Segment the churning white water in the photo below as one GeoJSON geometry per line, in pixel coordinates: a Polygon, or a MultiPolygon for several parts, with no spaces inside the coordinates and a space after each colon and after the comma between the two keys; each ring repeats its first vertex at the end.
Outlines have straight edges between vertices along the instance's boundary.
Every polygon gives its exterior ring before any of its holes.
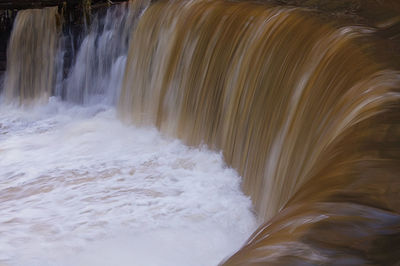
{"type": "MultiPolygon", "coordinates": [[[[4,90],[11,96],[0,101],[0,265],[137,265],[142,266],[161,265],[215,265],[238,249],[256,227],[250,199],[240,191],[240,178],[236,172],[225,165],[221,154],[202,148],[189,148],[179,141],[164,137],[154,128],[140,128],[120,122],[115,110],[123,77],[130,35],[140,14],[148,4],[147,0],[109,7],[105,17],[96,17],[82,42],[71,67],[65,77],[62,65],[66,51],[61,38],[58,56],[45,61],[56,68],[52,77],[23,60],[18,68],[7,68],[6,80],[26,80],[26,91],[7,81],[4,90]],[[53,87],[42,92],[41,86],[31,94],[30,86],[43,76],[53,82],[53,87]],[[29,101],[28,107],[10,105],[29,101]],[[56,97],[47,99],[50,89],[56,97]],[[38,98],[46,98],[40,105],[38,98]]],[[[13,32],[15,41],[8,48],[19,60],[21,48],[35,53],[19,32],[30,32],[31,40],[42,40],[40,33],[30,30],[43,24],[41,13],[55,16],[56,8],[18,13],[13,32]],[[23,23],[28,18],[39,25],[23,23]]],[[[55,27],[51,20],[47,27],[55,27]]]]}
{"type": "Polygon", "coordinates": [[[214,265],[239,248],[255,228],[255,219],[252,212],[250,199],[244,196],[240,189],[240,178],[236,172],[225,165],[221,154],[202,148],[189,148],[177,140],[164,138],[155,128],[139,128],[122,124],[117,118],[114,108],[99,105],[88,107],[68,105],[52,98],[48,104],[27,109],[0,105],[0,264],[11,265],[214,265]]]}

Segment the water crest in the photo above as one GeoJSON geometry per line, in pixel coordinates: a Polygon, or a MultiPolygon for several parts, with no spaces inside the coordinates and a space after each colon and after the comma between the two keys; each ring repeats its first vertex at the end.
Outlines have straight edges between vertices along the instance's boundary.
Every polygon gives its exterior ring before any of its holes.
{"type": "MultiPolygon", "coordinates": [[[[132,2],[108,8],[105,17],[95,17],[77,52],[66,78],[59,72],[66,46],[60,45],[56,10],[22,11],[17,17],[10,43],[4,95],[6,99],[32,100],[46,99],[52,94],[70,103],[89,105],[104,104],[92,114],[95,118],[113,105],[117,106],[119,117],[125,122],[145,127],[156,127],[166,136],[179,138],[192,147],[205,144],[210,148],[221,152],[227,164],[236,169],[243,178],[242,189],[251,197],[261,225],[241,250],[225,261],[226,265],[288,264],[292,263],[393,264],[400,260],[396,247],[400,246],[399,236],[400,212],[400,181],[398,177],[400,161],[400,72],[385,57],[373,28],[331,22],[311,10],[246,2],[200,1],[180,1],[132,2]]],[[[136,142],[122,129],[120,134],[129,142],[136,142]]],[[[150,162],[149,169],[157,169],[161,161],[150,162]]],[[[113,117],[106,122],[115,126],[113,117]]]]}

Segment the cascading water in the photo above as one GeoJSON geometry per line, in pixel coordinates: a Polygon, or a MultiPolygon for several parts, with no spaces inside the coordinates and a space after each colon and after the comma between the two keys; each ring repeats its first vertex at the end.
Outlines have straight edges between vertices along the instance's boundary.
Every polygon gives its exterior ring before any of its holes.
{"type": "Polygon", "coordinates": [[[269,219],[281,209],[304,182],[308,180],[314,168],[325,163],[324,151],[346,130],[381,111],[381,107],[398,100],[399,72],[384,70],[356,48],[354,43],[367,29],[353,27],[337,28],[319,23],[317,18],[310,17],[303,11],[278,7],[264,8],[254,4],[194,1],[169,4],[165,2],[154,4],[141,19],[132,41],[124,85],[120,106],[122,115],[138,123],[155,124],[162,130],[183,139],[192,146],[203,142],[224,152],[226,160],[244,176],[244,189],[253,199],[262,218],[269,219]],[[364,66],[360,69],[352,66],[353,61],[364,66]]]}
{"type": "Polygon", "coordinates": [[[78,52],[74,65],[73,65],[62,89],[56,93],[68,101],[87,104],[103,102],[114,105],[118,98],[125,67],[127,51],[128,51],[129,39],[131,32],[135,25],[140,13],[148,6],[149,2],[143,1],[132,2],[128,7],[125,3],[109,8],[104,18],[96,17],[92,23],[88,34],[83,40],[78,52]]]}
{"type": "Polygon", "coordinates": [[[48,16],[56,14],[56,9],[28,10],[17,16],[9,52],[15,56],[9,58],[7,73],[6,96],[0,107],[0,265],[215,265],[239,248],[256,226],[250,200],[240,191],[240,179],[236,172],[225,165],[221,154],[202,148],[197,149],[189,148],[176,140],[164,138],[155,128],[140,128],[124,125],[118,120],[114,107],[122,82],[130,32],[134,29],[136,21],[148,3],[137,2],[110,7],[104,17],[95,18],[77,52],[77,56],[65,79],[57,83],[63,75],[63,55],[67,54],[58,32],[53,33],[58,39],[57,45],[41,37],[56,26],[48,16]],[[38,61],[25,65],[28,60],[38,60],[45,56],[47,60],[41,63],[60,67],[52,72],[40,71],[38,61]],[[52,84],[42,88],[42,77],[46,78],[52,84]],[[26,87],[10,84],[11,77],[26,87]],[[19,99],[24,108],[13,105],[14,99],[19,99]],[[18,48],[27,51],[22,61],[18,48]],[[26,44],[24,30],[29,30],[29,40],[26,44]],[[43,55],[44,51],[50,51],[53,55],[43,55]],[[26,20],[30,22],[29,27],[22,23],[26,20]],[[47,96],[48,104],[42,103],[47,96]],[[22,72],[18,73],[20,67],[24,67],[22,72]],[[54,96],[48,99],[51,91],[54,96]]]}
{"type": "Polygon", "coordinates": [[[57,7],[52,7],[41,10],[26,10],[18,12],[14,25],[12,35],[9,44],[7,56],[7,72],[5,76],[3,96],[7,101],[13,101],[18,100],[22,103],[33,100],[38,101],[39,98],[45,101],[52,95],[55,85],[57,69],[55,63],[59,38],[59,33],[60,19],[57,12],[57,7]]]}
{"type": "Polygon", "coordinates": [[[226,263],[230,265],[263,265],[267,263],[325,263],[360,264],[377,263],[390,264],[400,259],[396,249],[388,248],[388,244],[400,247],[398,235],[400,220],[397,194],[400,190],[400,181],[397,174],[400,163],[398,126],[400,91],[400,73],[389,68],[379,61],[369,47],[376,43],[367,36],[374,31],[366,27],[338,26],[324,22],[310,11],[293,8],[272,7],[245,2],[209,1],[168,2],[160,1],[149,7],[140,20],[131,42],[123,88],[119,106],[122,117],[137,124],[156,124],[161,131],[180,138],[190,145],[206,144],[223,152],[225,160],[244,177],[243,189],[253,200],[260,220],[267,223],[258,230],[243,249],[226,263]]]}
{"type": "MultiPolygon", "coordinates": [[[[110,8],[104,18],[96,17],[82,42],[72,67],[62,83],[41,89],[24,69],[19,76],[9,60],[6,81],[15,76],[26,83],[25,87],[5,85],[6,99],[32,100],[54,94],[47,105],[39,105],[28,111],[6,105],[1,108],[0,145],[2,177],[0,186],[5,215],[0,222],[1,245],[7,252],[0,260],[17,264],[48,261],[60,264],[99,264],[111,259],[111,264],[166,265],[214,265],[238,249],[255,225],[247,200],[238,190],[238,178],[234,171],[225,167],[221,157],[243,177],[242,189],[251,198],[261,225],[237,253],[225,261],[225,265],[326,264],[372,264],[391,265],[399,262],[400,207],[400,74],[379,49],[379,44],[373,28],[335,24],[306,9],[243,2],[199,1],[132,2],[110,8]],[[189,148],[180,143],[159,135],[154,125],[166,136],[177,137],[190,146],[206,145],[224,155],[201,149],[189,148]],[[117,117],[134,124],[140,128],[120,124],[117,117]],[[39,250],[31,249],[39,242],[44,243],[39,250]],[[69,259],[69,254],[79,254],[76,259],[69,259]],[[5,232],[19,232],[14,237],[5,232]],[[117,103],[118,113],[112,108],[117,103]]],[[[16,20],[9,50],[12,54],[23,36],[20,19],[34,15],[26,11],[16,20]]],[[[58,80],[53,72],[48,79],[58,80]]],[[[52,64],[61,58],[54,55],[52,64]]],[[[21,61],[18,67],[28,67],[21,61]]]]}

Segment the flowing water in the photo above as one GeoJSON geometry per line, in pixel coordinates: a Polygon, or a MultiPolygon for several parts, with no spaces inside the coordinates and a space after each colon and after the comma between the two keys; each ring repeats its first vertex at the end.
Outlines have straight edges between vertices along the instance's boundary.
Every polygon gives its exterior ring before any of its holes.
{"type": "Polygon", "coordinates": [[[122,4],[109,9],[104,18],[96,16],[90,27],[88,34],[84,37],[74,63],[62,85],[55,94],[61,97],[67,101],[86,104],[104,102],[102,103],[115,104],[118,98],[125,67],[127,53],[130,35],[134,27],[139,16],[148,5],[149,1],[139,1],[130,3],[130,5],[122,4]]]}
{"type": "Polygon", "coordinates": [[[220,153],[210,151],[205,148],[189,148],[179,141],[162,137],[155,128],[140,128],[124,125],[116,119],[115,109],[105,106],[95,106],[85,107],[69,106],[52,99],[49,104],[26,110],[4,106],[0,109],[0,170],[0,197],[1,207],[0,228],[0,261],[9,265],[214,265],[237,249],[254,229],[255,222],[251,209],[251,201],[240,192],[240,178],[236,172],[226,166],[220,153]]]}
{"type": "Polygon", "coordinates": [[[104,17],[96,18],[81,44],[74,64],[61,84],[56,84],[57,77],[45,70],[62,64],[62,56],[43,54],[49,45],[55,49],[62,40],[57,32],[52,32],[52,42],[41,37],[55,26],[55,9],[21,11],[16,19],[9,49],[10,58],[3,102],[0,106],[0,264],[17,265],[215,265],[238,249],[256,227],[250,199],[241,192],[239,174],[225,164],[221,153],[202,148],[189,148],[177,140],[164,137],[153,127],[140,128],[123,124],[118,120],[114,105],[122,80],[127,50],[129,32],[144,5],[121,5],[110,9],[104,17]],[[56,97],[43,101],[53,90],[56,97]],[[43,80],[50,82],[43,86],[43,80]],[[25,40],[25,30],[29,33],[25,40]]]}
{"type": "Polygon", "coordinates": [[[18,100],[24,102],[33,100],[38,101],[40,100],[45,102],[52,93],[55,85],[57,69],[55,62],[58,44],[58,38],[59,18],[56,6],[42,10],[25,10],[18,12],[14,25],[7,52],[7,72],[5,76],[3,97],[10,101],[18,100]]]}
{"type": "MultiPolygon", "coordinates": [[[[400,262],[400,178],[400,74],[373,27],[334,22],[315,12],[306,9],[245,2],[196,0],[180,1],[134,2],[110,8],[105,16],[94,19],[65,78],[60,83],[57,74],[18,72],[18,68],[8,67],[3,98],[1,147],[4,179],[6,217],[3,221],[4,246],[9,250],[3,260],[19,264],[48,261],[64,264],[117,262],[133,262],[139,265],[209,265],[218,263],[240,247],[256,225],[248,198],[242,195],[239,186],[251,198],[260,226],[237,253],[223,262],[227,265],[304,264],[394,264],[400,262]],[[24,87],[8,82],[9,77],[29,78],[24,87]],[[43,76],[55,80],[52,89],[39,85],[43,76]],[[47,104],[38,104],[38,99],[48,98],[50,90],[53,96],[47,104]],[[19,106],[11,107],[14,99],[19,99],[19,106]]],[[[25,42],[20,32],[31,29],[19,21],[26,17],[34,17],[34,11],[24,11],[16,20],[9,48],[11,54],[25,42]]],[[[62,38],[56,30],[57,46],[43,38],[43,46],[58,47],[58,53],[42,64],[55,66],[59,74],[63,51],[62,38]]],[[[47,22],[46,27],[57,29],[57,20],[47,22]]],[[[44,32],[38,31],[29,37],[36,41],[44,32]]]]}

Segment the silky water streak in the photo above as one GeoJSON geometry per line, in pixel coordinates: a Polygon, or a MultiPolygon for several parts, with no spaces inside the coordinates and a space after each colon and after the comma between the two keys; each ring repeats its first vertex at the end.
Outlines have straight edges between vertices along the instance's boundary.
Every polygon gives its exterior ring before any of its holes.
{"type": "Polygon", "coordinates": [[[297,8],[280,7],[246,2],[212,1],[157,1],[148,8],[140,20],[132,37],[119,107],[122,119],[143,125],[155,125],[164,133],[178,137],[190,145],[205,143],[212,148],[223,151],[225,160],[244,177],[243,189],[252,198],[261,222],[265,222],[241,251],[227,261],[227,265],[264,265],[268,263],[344,263],[393,263],[399,260],[400,234],[399,198],[400,186],[399,174],[400,156],[399,100],[400,75],[373,52],[374,40],[367,36],[374,30],[352,26],[338,26],[323,19],[314,12],[297,8]]]}
{"type": "MultiPolygon", "coordinates": [[[[243,189],[252,199],[261,225],[240,251],[225,261],[225,265],[324,264],[371,264],[390,265],[400,262],[400,198],[400,80],[399,67],[386,58],[374,29],[334,23],[310,10],[245,2],[215,1],[160,1],[152,3],[141,16],[130,17],[121,6],[109,9],[107,18],[95,20],[83,42],[67,78],[55,89],[55,79],[60,70],[55,62],[59,39],[56,9],[20,11],[15,22],[9,48],[4,98],[24,104],[33,100],[48,100],[53,93],[68,104],[51,97],[47,105],[37,106],[29,111],[2,105],[0,131],[2,207],[6,214],[1,217],[3,231],[0,244],[9,251],[0,260],[24,265],[15,247],[24,252],[28,250],[38,261],[60,262],[55,249],[68,258],[79,248],[129,227],[136,236],[138,231],[153,232],[143,238],[159,241],[154,236],[175,239],[172,232],[157,234],[166,226],[185,233],[184,240],[180,254],[200,251],[195,262],[216,263],[222,259],[222,252],[206,258],[217,239],[204,237],[206,231],[219,238],[227,232],[239,241],[253,224],[247,200],[239,193],[237,176],[224,166],[219,154],[192,150],[165,137],[174,136],[193,146],[204,144],[213,149],[222,151],[225,161],[243,176],[243,189]],[[126,121],[144,126],[143,130],[122,124],[117,120],[112,105],[118,99],[119,116],[126,121]],[[154,124],[165,134],[162,138],[151,128],[154,124]],[[24,161],[14,159],[24,153],[24,161]],[[122,90],[119,97],[120,82],[123,77],[122,90]],[[219,174],[213,178],[210,169],[219,174]],[[56,254],[48,261],[48,254],[56,254]],[[195,244],[202,238],[200,247],[195,244]],[[28,249],[38,246],[40,250],[28,249]]],[[[161,248],[155,257],[152,249],[147,259],[178,264],[174,251],[161,248]]],[[[153,242],[139,240],[134,247],[154,247],[153,242]]],[[[112,245],[108,244],[93,253],[104,255],[112,245]]],[[[180,258],[183,265],[193,264],[190,258],[180,258]]],[[[237,247],[227,247],[224,254],[231,252],[237,247]]],[[[65,264],[82,263],[60,259],[65,264]]],[[[144,10],[138,1],[139,13],[144,10]]]]}
{"type": "Polygon", "coordinates": [[[44,34],[54,33],[56,39],[55,23],[42,23],[41,17],[46,21],[48,12],[55,16],[56,9],[19,11],[9,49],[10,60],[7,71],[9,85],[6,100],[0,104],[0,265],[7,265],[200,265],[215,265],[238,249],[255,228],[256,223],[250,199],[240,189],[241,177],[224,162],[222,154],[205,148],[190,148],[178,140],[164,137],[154,127],[142,128],[121,123],[118,119],[113,104],[117,98],[124,70],[130,35],[147,2],[133,2],[109,7],[104,18],[99,14],[84,37],[66,80],[59,84],[54,82],[66,69],[58,68],[49,73],[48,67],[62,65],[60,60],[66,52],[61,42],[59,53],[55,52],[55,42],[47,42],[44,34]],[[45,76],[48,83],[42,84],[45,76]]]}
{"type": "Polygon", "coordinates": [[[108,8],[105,16],[96,15],[91,24],[87,34],[80,45],[77,55],[67,77],[56,94],[65,100],[70,102],[88,104],[101,102],[114,105],[118,98],[124,72],[130,36],[142,12],[149,4],[148,0],[139,0],[112,6],[108,8]]]}
{"type": "Polygon", "coordinates": [[[16,101],[22,104],[33,101],[46,101],[54,92],[57,70],[55,62],[58,49],[60,35],[61,17],[59,16],[57,7],[48,7],[50,8],[26,10],[19,11],[15,19],[7,51],[7,65],[4,84],[3,97],[6,101],[16,101]]]}

